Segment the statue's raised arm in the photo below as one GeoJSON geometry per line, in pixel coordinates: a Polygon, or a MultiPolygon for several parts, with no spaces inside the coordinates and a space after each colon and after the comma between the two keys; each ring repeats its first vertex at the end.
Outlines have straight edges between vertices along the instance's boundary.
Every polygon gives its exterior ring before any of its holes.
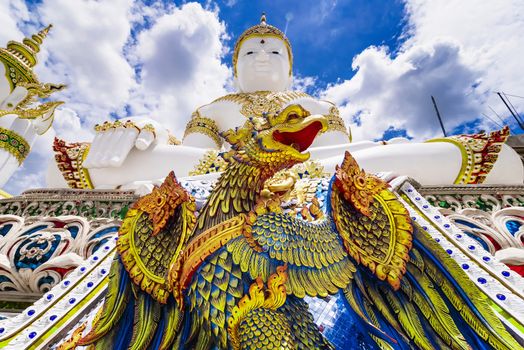
{"type": "Polygon", "coordinates": [[[21,165],[29,153],[32,145],[38,135],[44,134],[52,125],[55,108],[63,103],[59,101],[42,102],[38,100],[48,98],[53,93],[64,88],[64,85],[40,83],[32,68],[37,64],[36,54],[40,51],[40,47],[52,26],[50,25],[38,33],[24,39],[22,43],[15,41],[9,41],[6,48],[0,48],[0,187],[4,185],[17,168],[21,165]]]}

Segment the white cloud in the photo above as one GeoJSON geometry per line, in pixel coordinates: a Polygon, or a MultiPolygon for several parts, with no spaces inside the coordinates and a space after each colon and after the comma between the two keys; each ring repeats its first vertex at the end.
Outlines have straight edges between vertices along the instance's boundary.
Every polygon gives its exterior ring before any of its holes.
{"type": "Polygon", "coordinates": [[[420,139],[431,137],[440,129],[430,97],[434,95],[443,115],[447,117],[446,124],[449,130],[476,115],[479,100],[472,87],[479,75],[462,61],[459,54],[460,48],[454,43],[439,41],[424,46],[420,45],[412,46],[393,59],[384,47],[370,47],[354,58],[353,67],[357,72],[351,79],[329,87],[324,93],[326,99],[331,100],[341,107],[342,116],[351,121],[352,116],[358,115],[361,126],[352,128],[354,139],[361,140],[380,138],[385,130],[392,126],[396,129],[406,129],[410,135],[420,139]]]}
{"type": "MultiPolygon", "coordinates": [[[[406,44],[411,45],[416,45],[436,37],[452,38],[460,43],[462,48],[461,54],[466,64],[481,72],[481,83],[478,89],[487,95],[486,105],[481,109],[488,111],[488,104],[500,113],[507,116],[508,112],[499,99],[493,92],[502,91],[524,96],[524,77],[521,73],[524,69],[524,48],[522,40],[524,36],[524,2],[516,0],[484,1],[480,2],[473,0],[449,1],[442,0],[434,1],[408,0],[411,27],[410,31],[415,33],[406,44]]],[[[514,99],[513,102],[520,111],[524,111],[524,99],[514,99]]]]}
{"type": "Polygon", "coordinates": [[[21,39],[23,38],[22,32],[18,28],[16,23],[20,20],[27,20],[29,16],[27,8],[25,4],[22,0],[8,0],[0,2],[0,22],[1,26],[0,35],[0,42],[1,44],[5,43],[10,40],[21,39]]]}
{"type": "Polygon", "coordinates": [[[227,49],[221,44],[226,37],[225,25],[219,21],[217,8],[204,8],[198,3],[188,3],[179,7],[157,3],[147,5],[141,1],[123,0],[108,1],[80,0],[46,0],[31,7],[36,11],[30,15],[23,1],[11,0],[7,3],[0,2],[1,45],[11,39],[21,40],[24,34],[29,35],[42,26],[51,23],[55,26],[46,39],[38,56],[40,64],[36,66],[35,71],[42,82],[67,83],[68,89],[52,97],[67,102],[64,106],[57,110],[53,129],[37,139],[27,160],[7,184],[5,190],[16,194],[25,188],[42,186],[47,163],[53,156],[51,146],[55,135],[68,141],[85,141],[91,139],[92,128],[95,123],[107,120],[112,116],[126,117],[128,113],[147,116],[159,120],[180,136],[191,113],[196,107],[209,102],[215,98],[226,93],[225,87],[231,86],[231,71],[221,60],[227,49]]]}
{"type": "MultiPolygon", "coordinates": [[[[409,134],[420,140],[440,134],[440,129],[429,95],[435,95],[448,131],[460,124],[481,117],[482,112],[489,112],[490,105],[501,114],[508,115],[500,100],[492,92],[500,90],[523,96],[524,77],[521,73],[524,69],[522,38],[524,34],[524,22],[521,17],[524,12],[524,3],[520,1],[479,2],[472,0],[438,1],[406,0],[409,29],[406,34],[407,39],[397,54],[392,54],[384,48],[370,47],[354,58],[353,69],[359,69],[351,79],[330,86],[324,93],[325,97],[343,105],[341,112],[348,122],[358,118],[360,125],[352,124],[355,139],[371,139],[380,137],[389,126],[407,129],[409,134]]],[[[520,110],[524,110],[524,100],[514,99],[514,103],[520,110]]],[[[485,127],[495,127],[492,122],[486,121],[485,127]]]]}
{"type": "Polygon", "coordinates": [[[44,159],[35,155],[30,155],[26,160],[22,167],[19,168],[6,185],[5,189],[8,193],[13,194],[18,194],[22,192],[30,189],[43,188],[45,187],[45,178],[42,172],[32,172],[28,171],[28,169],[37,167],[39,162],[40,162],[44,159]]]}
{"type": "Polygon", "coordinates": [[[150,113],[150,116],[165,124],[175,133],[180,136],[192,112],[198,107],[226,93],[224,86],[231,77],[230,69],[220,61],[225,51],[221,41],[225,36],[225,25],[219,21],[217,13],[205,9],[198,3],[188,3],[160,17],[150,29],[142,32],[138,37],[138,42],[134,52],[135,60],[141,64],[141,88],[133,98],[132,106],[136,114],[150,113]]]}
{"type": "Polygon", "coordinates": [[[130,98],[130,90],[135,84],[133,68],[122,54],[130,33],[131,28],[130,19],[131,0],[100,1],[66,0],[46,0],[38,8],[42,23],[52,23],[54,27],[44,45],[49,58],[45,65],[38,66],[36,70],[42,80],[65,83],[69,86],[62,98],[91,124],[107,119],[110,113],[120,110],[130,98]]]}
{"type": "Polygon", "coordinates": [[[225,0],[225,2],[224,2],[226,6],[231,7],[237,4],[238,0],[225,0]]]}
{"type": "Polygon", "coordinates": [[[294,75],[290,89],[293,90],[306,92],[310,90],[314,90],[317,82],[317,77],[311,76],[306,76],[294,75]]]}

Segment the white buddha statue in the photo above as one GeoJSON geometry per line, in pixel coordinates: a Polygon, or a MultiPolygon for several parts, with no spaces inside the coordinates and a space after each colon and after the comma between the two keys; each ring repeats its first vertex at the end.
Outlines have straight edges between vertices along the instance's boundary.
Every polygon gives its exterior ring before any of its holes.
{"type": "Polygon", "coordinates": [[[63,89],[64,85],[41,84],[32,69],[37,63],[36,56],[44,39],[52,26],[49,26],[38,33],[29,38],[25,38],[22,43],[14,41],[10,41],[5,49],[0,47],[0,187],[4,185],[17,168],[22,164],[37,136],[43,134],[51,127],[55,108],[63,102],[56,101],[37,104],[37,99],[48,98],[53,92],[63,89]]]}
{"type": "Polygon", "coordinates": [[[169,140],[168,131],[153,120],[141,119],[123,120],[97,127],[97,133],[91,145],[57,143],[55,147],[61,160],[49,169],[48,186],[63,186],[65,177],[71,187],[92,188],[133,188],[141,184],[164,178],[173,169],[179,178],[188,176],[199,166],[209,150],[224,150],[228,148],[219,133],[243,125],[248,118],[276,112],[292,104],[298,104],[313,115],[318,114],[326,116],[329,121],[329,130],[318,136],[311,148],[311,159],[319,161],[327,172],[333,172],[336,165],[341,163],[345,151],[349,150],[367,172],[390,172],[411,177],[423,184],[483,183],[522,184],[524,173],[522,164],[516,152],[504,144],[507,130],[489,135],[461,136],[421,143],[411,143],[404,139],[389,143],[368,141],[351,143],[350,135],[335,106],[330,102],[322,101],[301,92],[290,91],[293,57],[289,41],[280,30],[267,24],[264,15],[259,24],[246,30],[237,41],[233,56],[234,75],[238,93],[227,95],[197,109],[187,125],[182,145],[173,145],[169,140]]]}

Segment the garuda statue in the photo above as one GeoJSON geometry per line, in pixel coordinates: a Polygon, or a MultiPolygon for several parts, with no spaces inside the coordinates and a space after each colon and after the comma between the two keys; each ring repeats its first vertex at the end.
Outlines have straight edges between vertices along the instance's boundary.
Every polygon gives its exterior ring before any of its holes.
{"type": "Polygon", "coordinates": [[[232,147],[223,157],[228,163],[205,204],[198,213],[193,199],[171,173],[160,187],[140,199],[129,209],[120,230],[107,295],[89,333],[84,336],[78,345],[96,344],[96,348],[167,349],[331,349],[330,345],[315,325],[304,296],[321,297],[341,293],[367,333],[369,343],[385,349],[399,348],[444,349],[516,349],[520,347],[489,307],[487,298],[438,244],[410,218],[407,210],[385,182],[363,171],[349,152],[332,177],[326,216],[314,205],[309,209],[313,222],[283,212],[278,197],[261,196],[265,181],[278,171],[308,160],[310,156],[306,151],[317,135],[329,127],[325,117],[310,114],[299,105],[291,105],[281,111],[250,119],[243,128],[231,129],[222,135],[232,147]]]}

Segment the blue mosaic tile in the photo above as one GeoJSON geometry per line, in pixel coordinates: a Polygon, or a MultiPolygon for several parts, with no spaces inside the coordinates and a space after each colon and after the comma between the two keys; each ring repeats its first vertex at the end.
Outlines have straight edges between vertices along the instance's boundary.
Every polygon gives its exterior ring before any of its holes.
{"type": "Polygon", "coordinates": [[[366,344],[366,336],[360,330],[357,325],[356,316],[353,312],[348,310],[342,297],[338,295],[322,298],[306,298],[310,311],[313,315],[315,322],[318,326],[321,332],[337,350],[362,350],[375,349],[374,345],[370,344],[366,344]]]}

